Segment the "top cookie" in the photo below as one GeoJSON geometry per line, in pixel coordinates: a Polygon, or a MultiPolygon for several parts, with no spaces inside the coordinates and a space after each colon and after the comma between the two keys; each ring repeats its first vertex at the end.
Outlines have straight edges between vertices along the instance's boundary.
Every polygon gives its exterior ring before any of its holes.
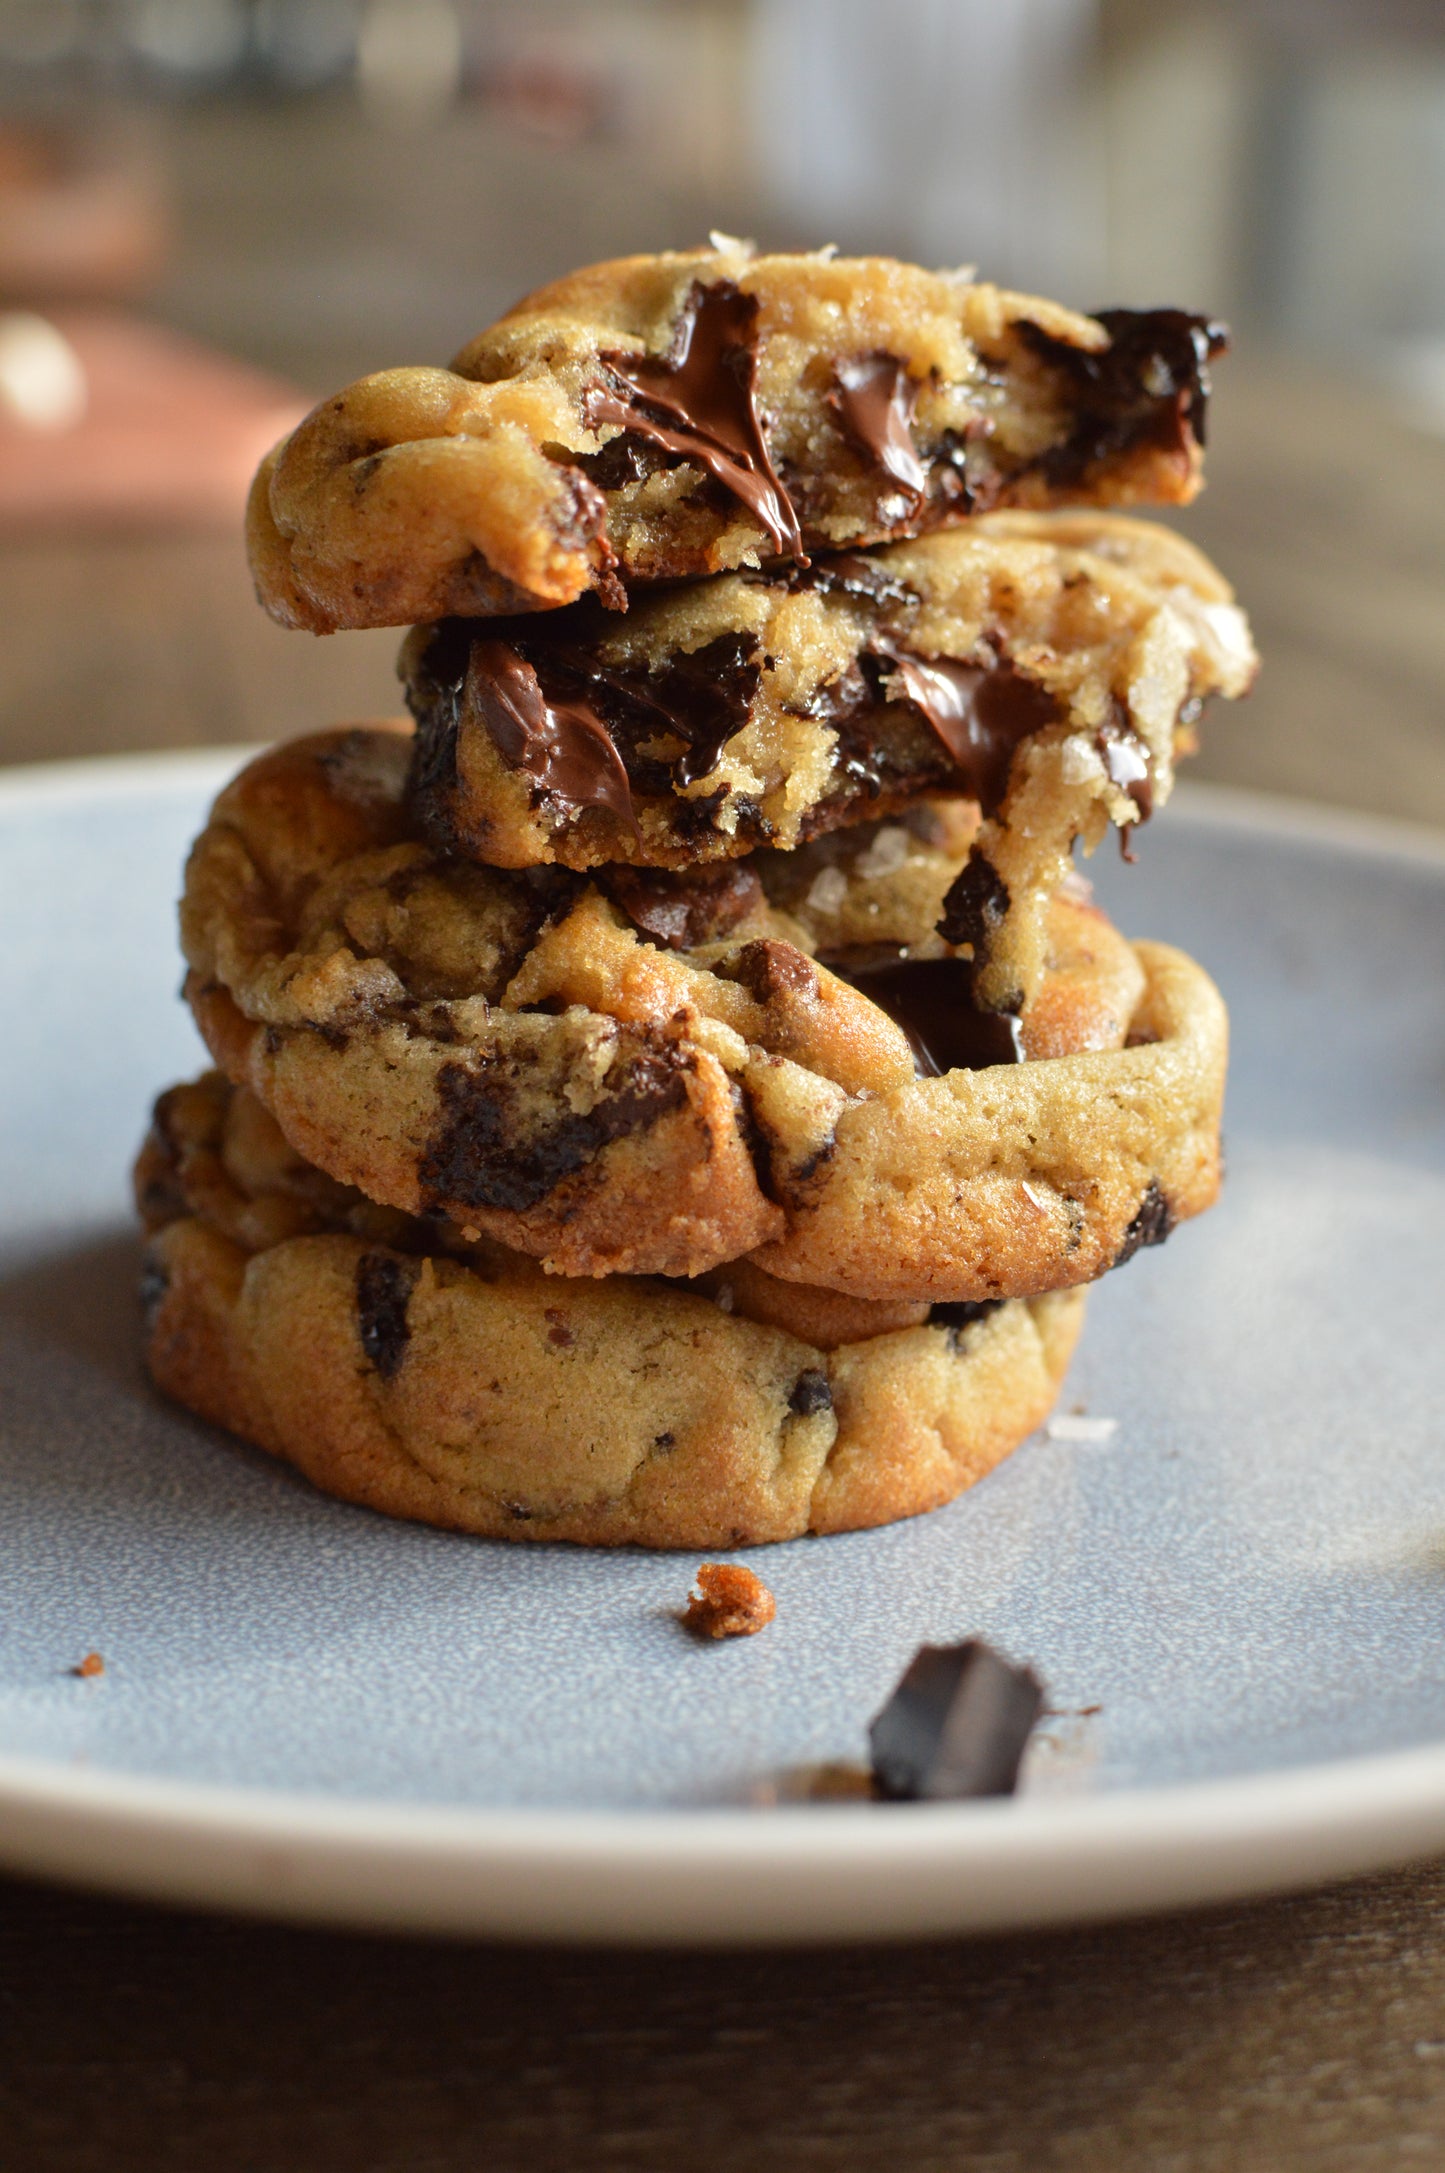
{"type": "Polygon", "coordinates": [[[451,369],[404,367],[366,377],[318,407],[261,465],[248,512],[248,550],[261,601],[281,623],[318,632],[557,608],[595,589],[613,608],[626,608],[626,584],[697,576],[924,533],[990,507],[1188,502],[1199,486],[1210,358],[1225,347],[1223,328],[1178,310],[1108,311],[1093,319],[956,274],[935,274],[889,260],[809,255],[755,256],[718,236],[717,248],[623,259],[578,272],[530,295],[460,352],[451,369]]]}

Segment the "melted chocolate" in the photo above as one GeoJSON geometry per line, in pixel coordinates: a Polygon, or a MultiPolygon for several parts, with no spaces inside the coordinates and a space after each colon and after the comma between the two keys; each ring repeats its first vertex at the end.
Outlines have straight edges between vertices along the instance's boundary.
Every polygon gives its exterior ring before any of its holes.
{"type": "Polygon", "coordinates": [[[969,859],[946,893],[937,931],[949,944],[971,946],[976,962],[984,958],[990,939],[1006,917],[1011,902],[1007,887],[990,861],[975,848],[971,848],[969,859]]]}
{"type": "MultiPolygon", "coordinates": [[[[694,783],[714,770],[727,743],[746,723],[762,667],[752,635],[724,634],[691,655],[677,655],[663,672],[613,670],[596,662],[585,640],[540,638],[527,627],[509,627],[507,641],[462,627],[470,646],[469,690],[477,712],[506,763],[527,773],[551,798],[572,806],[606,806],[637,830],[632,789],[659,793],[694,783]],[[683,741],[683,751],[669,761],[638,750],[667,737],[683,741]]],[[[454,756],[446,752],[458,701],[452,689],[457,628],[445,627],[427,648],[412,700],[428,731],[427,782],[454,783],[454,756]]]]}
{"type": "Polygon", "coordinates": [[[718,867],[701,866],[680,871],[615,866],[600,872],[600,880],[605,891],[644,935],[664,948],[684,949],[724,937],[763,903],[762,887],[754,870],[745,863],[730,862],[718,867]]]}
{"type": "Polygon", "coordinates": [[[883,351],[837,364],[837,388],[829,398],[850,438],[891,484],[917,505],[926,492],[928,476],[914,446],[910,427],[919,389],[900,359],[883,351]]]}
{"type": "Polygon", "coordinates": [[[606,1094],[586,1113],[568,1112],[563,1102],[557,1122],[539,1129],[535,1115],[535,1088],[522,1064],[495,1059],[476,1069],[455,1061],[441,1065],[437,1075],[438,1124],[422,1159],[420,1173],[429,1210],[452,1214],[469,1206],[524,1213],[591,1161],[611,1141],[649,1126],[685,1101],[684,1063],[670,1047],[660,1043],[619,1056],[608,1073],[606,1094]]]}
{"type": "Polygon", "coordinates": [[[638,831],[627,770],[603,721],[586,698],[547,697],[534,667],[508,643],[493,639],[473,643],[469,679],[477,710],[505,763],[531,777],[550,798],[575,808],[604,807],[638,831]]]}
{"type": "Polygon", "coordinates": [[[941,658],[927,659],[900,651],[894,653],[895,690],[901,686],[903,698],[918,710],[962,772],[962,787],[980,804],[986,817],[995,815],[1006,793],[1013,754],[1022,740],[1057,720],[1060,711],[1052,694],[1005,663],[986,669],[941,658]]]}
{"type": "Polygon", "coordinates": [[[384,1380],[392,1380],[404,1360],[409,1340],[408,1306],[416,1277],[416,1269],[388,1253],[365,1253],[356,1264],[355,1297],[359,1340],[366,1358],[384,1380]]]}
{"type": "MultiPolygon", "coordinates": [[[[841,553],[811,562],[806,569],[790,571],[786,578],[788,587],[793,590],[808,589],[841,593],[880,604],[916,610],[919,602],[918,592],[880,561],[855,553],[841,553]]],[[[765,579],[776,580],[778,576],[770,575],[765,579]]]]}
{"type": "Polygon", "coordinates": [[[743,503],[769,534],[775,549],[806,563],[798,514],[771,461],[756,403],[758,299],[727,280],[708,285],[693,282],[678,320],[671,349],[665,356],[613,350],[600,355],[612,382],[592,389],[584,398],[584,418],[589,428],[615,424],[702,468],[743,503]]]}
{"type": "Polygon", "coordinates": [[[1228,329],[1217,322],[1176,309],[1142,311],[1115,309],[1096,313],[1110,337],[1109,347],[1097,352],[1082,350],[1025,320],[1017,327],[1029,348],[1066,377],[1078,412],[1067,440],[1047,452],[1037,464],[1056,487],[1080,481],[1094,466],[1136,445],[1151,444],[1168,453],[1187,454],[1192,444],[1205,445],[1210,360],[1228,349],[1228,329]]]}
{"type": "Polygon", "coordinates": [[[979,1010],[972,995],[972,962],[959,958],[916,959],[899,957],[890,962],[850,968],[845,961],[829,960],[831,970],[860,990],[903,1029],[912,1049],[918,1077],[936,1077],[955,1069],[977,1070],[1024,1060],[1020,1023],[1011,1015],[979,1010]]]}
{"type": "Polygon", "coordinates": [[[1151,1179],[1141,1200],[1139,1207],[1126,1230],[1123,1241],[1112,1265],[1116,1267],[1123,1265],[1142,1248],[1163,1244],[1174,1230],[1176,1219],[1173,1210],[1157,1181],[1151,1179]]]}

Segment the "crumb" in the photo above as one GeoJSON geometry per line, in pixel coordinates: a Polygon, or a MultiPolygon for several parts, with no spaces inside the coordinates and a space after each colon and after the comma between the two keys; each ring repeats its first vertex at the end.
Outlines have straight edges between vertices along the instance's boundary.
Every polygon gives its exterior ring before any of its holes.
{"type": "Polygon", "coordinates": [[[716,1639],[758,1633],[774,1619],[777,1606],[773,1595],[752,1570],[740,1565],[706,1563],[700,1566],[694,1579],[699,1591],[690,1594],[681,1621],[695,1636],[716,1639]]]}
{"type": "Polygon", "coordinates": [[[68,1671],[77,1678],[93,1678],[105,1674],[105,1665],[101,1655],[93,1650],[86,1653],[80,1662],[68,1671]]]}
{"type": "Polygon", "coordinates": [[[1101,1445],[1111,1440],[1117,1430],[1119,1422],[1115,1418],[1093,1417],[1072,1413],[1055,1415],[1046,1422],[1045,1433],[1048,1440],[1093,1445],[1101,1445]]]}

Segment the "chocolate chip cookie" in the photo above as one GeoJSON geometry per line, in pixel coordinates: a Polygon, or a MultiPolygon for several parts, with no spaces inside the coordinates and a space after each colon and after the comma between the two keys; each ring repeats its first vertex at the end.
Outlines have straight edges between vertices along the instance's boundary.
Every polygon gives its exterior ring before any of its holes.
{"type": "Polygon", "coordinates": [[[1091,318],[960,275],[936,274],[885,259],[763,254],[721,239],[710,249],[624,259],[582,270],[527,297],[443,368],[384,370],[322,403],[262,465],[250,501],[247,544],[261,602],[282,623],[315,631],[550,609],[595,590],[614,609],[626,606],[626,586],[809,557],[941,527],[991,507],[1186,502],[1198,487],[1211,360],[1226,344],[1222,327],[1178,310],[1110,310],[1091,318]]]}
{"type": "Polygon", "coordinates": [[[778,1284],[748,1267],[696,1289],[630,1276],[578,1283],[545,1276],[530,1260],[400,1216],[378,1227],[375,1206],[301,1164],[259,1105],[214,1077],[163,1096],[137,1171],[137,1193],[151,1235],[144,1271],[147,1361],[158,1385],[196,1412],[289,1461],[324,1491],[392,1514],[498,1538],[699,1548],[727,1547],[874,1525],[939,1506],[984,1475],[1040,1422],[1052,1404],[1082,1321],[1081,1292],[979,1307],[872,1307],[778,1284]]]}
{"type": "Polygon", "coordinates": [[[1066,873],[1076,838],[1092,851],[1110,823],[1130,827],[1163,805],[1205,699],[1246,693],[1257,662],[1246,623],[1227,586],[1192,546],[1156,524],[1112,516],[998,514],[920,541],[821,561],[807,572],[735,575],[647,596],[622,620],[590,603],[524,620],[454,621],[413,631],[401,667],[419,729],[411,789],[418,822],[439,845],[496,866],[636,864],[685,869],[768,846],[782,851],[843,824],[903,809],[925,792],[966,794],[984,813],[971,865],[949,910],[988,1008],[1016,1010],[1036,991],[1042,970],[1044,908],[1066,873]]]}
{"type": "Polygon", "coordinates": [[[191,858],[181,916],[191,1004],[217,1063],[260,1096],[304,1159],[390,1208],[445,1215],[573,1275],[699,1272],[765,1246],[777,1247],[778,1274],[865,1297],[960,1300],[1031,1293],[1091,1279],[1116,1258],[1151,1185],[1162,1186],[1176,1220],[1208,1203],[1224,1056],[1223,1012],[1205,977],[1174,953],[1126,945],[1092,907],[1064,894],[1050,906],[1052,968],[1018,1020],[976,1010],[967,967],[912,911],[933,913],[961,863],[945,822],[933,841],[899,825],[843,835],[853,853],[826,857],[790,911],[767,896],[779,868],[715,870],[701,886],[661,872],[500,871],[453,859],[406,837],[406,733],[375,727],[317,736],[261,756],[222,794],[191,858]],[[901,1191],[925,1204],[932,1234],[926,1262],[887,1228],[901,1191]],[[836,940],[867,925],[878,932],[868,945],[836,940]],[[799,1244],[819,1270],[798,1270],[799,1244]]]}

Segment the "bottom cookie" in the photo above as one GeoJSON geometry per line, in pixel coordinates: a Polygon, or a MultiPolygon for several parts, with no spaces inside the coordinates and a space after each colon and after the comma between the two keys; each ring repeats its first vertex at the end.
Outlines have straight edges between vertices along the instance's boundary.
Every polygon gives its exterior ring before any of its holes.
{"type": "Polygon", "coordinates": [[[451,1233],[386,1213],[299,1165],[259,1109],[213,1079],[163,1097],[137,1172],[138,1197],[152,1232],[145,1272],[147,1362],[159,1387],[193,1410],[290,1462],[324,1491],[387,1513],[491,1537],[717,1549],[881,1524],[939,1506],[982,1477],[1041,1422],[1052,1405],[1083,1320],[1083,1291],[977,1306],[873,1306],[774,1282],[742,1263],[688,1287],[654,1278],[561,1279],[496,1246],[451,1249],[451,1233]]]}

